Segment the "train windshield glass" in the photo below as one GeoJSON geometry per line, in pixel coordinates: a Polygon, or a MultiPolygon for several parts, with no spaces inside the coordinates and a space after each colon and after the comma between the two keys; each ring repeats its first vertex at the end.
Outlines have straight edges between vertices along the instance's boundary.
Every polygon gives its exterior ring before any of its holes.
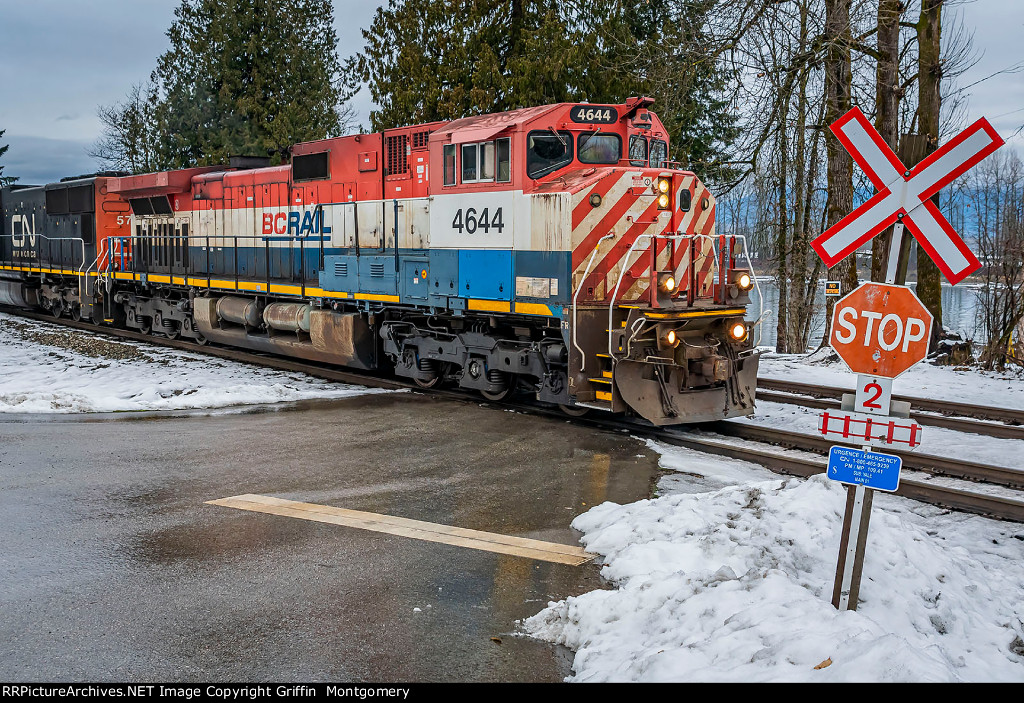
{"type": "Polygon", "coordinates": [[[662,168],[667,166],[667,158],[668,154],[667,145],[665,141],[657,139],[652,139],[650,147],[650,164],[652,168],[662,168]]]}
{"type": "Polygon", "coordinates": [[[580,162],[590,164],[616,164],[621,157],[622,149],[621,136],[614,134],[592,133],[579,135],[579,143],[578,158],[580,162]]]}
{"type": "Polygon", "coordinates": [[[648,156],[647,149],[647,139],[641,135],[631,135],[629,145],[629,153],[630,163],[635,166],[642,166],[646,165],[648,156]]]}
{"type": "Polygon", "coordinates": [[[572,162],[573,158],[574,144],[573,135],[567,131],[559,131],[557,134],[551,131],[535,131],[529,133],[527,147],[527,175],[533,179],[539,178],[572,162]]]}

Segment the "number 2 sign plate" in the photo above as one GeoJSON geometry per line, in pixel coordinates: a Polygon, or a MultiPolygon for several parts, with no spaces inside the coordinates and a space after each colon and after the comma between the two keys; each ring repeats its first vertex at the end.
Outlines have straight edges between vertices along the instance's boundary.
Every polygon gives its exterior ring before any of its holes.
{"type": "Polygon", "coordinates": [[[858,374],[854,408],[855,412],[888,415],[891,403],[893,380],[889,378],[858,374]]]}

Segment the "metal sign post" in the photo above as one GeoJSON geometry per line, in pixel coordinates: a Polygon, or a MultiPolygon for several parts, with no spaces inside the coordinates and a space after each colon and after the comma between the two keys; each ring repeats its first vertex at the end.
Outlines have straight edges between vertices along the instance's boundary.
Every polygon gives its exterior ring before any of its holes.
{"type": "Polygon", "coordinates": [[[830,345],[858,376],[856,394],[844,394],[842,412],[824,411],[819,431],[824,435],[836,434],[847,440],[862,440],[861,449],[835,446],[830,453],[827,476],[847,486],[847,498],[832,603],[838,610],[857,610],[873,490],[894,491],[899,487],[900,458],[872,451],[872,445],[905,443],[912,449],[920,444],[920,426],[909,419],[909,403],[892,402],[892,380],[925,357],[933,319],[909,288],[897,285],[905,228],[909,230],[953,285],[981,267],[981,263],[936,207],[931,197],[1001,146],[1004,142],[983,117],[912,168],[905,167],[859,109],[855,107],[829,127],[876,187],[876,194],[813,241],[812,246],[829,268],[893,225],[884,284],[865,283],[834,305],[830,345]]]}

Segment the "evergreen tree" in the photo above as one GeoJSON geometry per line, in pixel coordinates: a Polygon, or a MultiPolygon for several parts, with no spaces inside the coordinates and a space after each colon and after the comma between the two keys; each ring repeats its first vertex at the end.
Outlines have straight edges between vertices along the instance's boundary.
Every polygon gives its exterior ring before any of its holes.
{"type": "Polygon", "coordinates": [[[160,93],[153,112],[159,140],[156,148],[162,168],[225,162],[228,156],[277,154],[279,159],[292,143],[340,135],[349,116],[341,107],[352,91],[337,56],[332,3],[328,0],[182,0],[168,34],[172,47],[160,57],[152,78],[160,93]]]}
{"type": "Polygon", "coordinates": [[[720,163],[738,132],[723,91],[728,81],[702,30],[705,18],[714,10],[715,0],[649,0],[642,2],[606,0],[389,0],[387,7],[378,8],[370,28],[363,31],[366,47],[349,64],[369,86],[371,96],[380,108],[369,115],[374,130],[557,102],[620,103],[633,94],[655,97],[655,109],[671,134],[674,159],[712,179],[725,175],[720,163]]]}
{"type": "MultiPolygon", "coordinates": [[[[19,179],[16,177],[5,177],[3,174],[4,166],[0,165],[0,187],[5,187],[14,183],[19,179]]],[[[0,145],[0,158],[2,158],[9,148],[9,145],[0,145]]],[[[0,130],[0,138],[2,138],[6,130],[0,130]]]]}
{"type": "Polygon", "coordinates": [[[595,0],[582,6],[591,8],[588,23],[599,42],[594,68],[589,71],[595,80],[593,101],[618,102],[631,95],[645,95],[655,98],[654,110],[663,121],[671,137],[671,159],[696,172],[706,181],[721,182],[734,176],[734,171],[727,164],[732,143],[738,138],[737,116],[731,107],[728,91],[734,77],[723,68],[716,45],[705,29],[708,19],[715,13],[720,0],[647,0],[643,2],[622,2],[618,0],[595,0]]]}
{"type": "Polygon", "coordinates": [[[380,108],[370,114],[372,129],[377,130],[435,120],[450,120],[472,115],[577,99],[579,91],[573,89],[576,50],[572,47],[572,36],[558,11],[559,3],[554,0],[390,0],[387,7],[378,8],[370,28],[362,31],[367,45],[351,62],[380,108]]]}

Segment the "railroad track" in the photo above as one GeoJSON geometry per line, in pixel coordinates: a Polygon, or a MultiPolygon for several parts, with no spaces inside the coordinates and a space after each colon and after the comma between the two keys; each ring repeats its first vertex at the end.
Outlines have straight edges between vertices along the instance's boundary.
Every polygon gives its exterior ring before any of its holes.
{"type": "MultiPolygon", "coordinates": [[[[958,431],[1011,439],[1024,439],[1024,411],[929,399],[894,395],[893,400],[911,402],[911,417],[921,424],[942,427],[958,431]]],[[[772,402],[794,404],[817,409],[838,409],[843,394],[854,392],[849,389],[773,379],[758,378],[757,399],[772,402]]]]}
{"type": "MultiPolygon", "coordinates": [[[[789,432],[732,421],[705,423],[692,429],[664,428],[615,416],[601,414],[570,419],[555,408],[512,400],[490,401],[470,392],[444,389],[424,390],[410,382],[365,372],[327,367],[275,356],[210,345],[206,345],[64,319],[0,306],[0,311],[21,317],[129,340],[148,343],[291,372],[299,372],[327,380],[380,388],[417,390],[438,397],[493,406],[573,421],[605,431],[627,432],[674,445],[760,464],[775,472],[804,477],[824,473],[827,463],[822,455],[833,443],[818,436],[789,432]]],[[[924,478],[902,477],[897,495],[948,508],[1024,523],[1024,473],[1007,468],[995,467],[911,452],[890,452],[903,457],[905,468],[921,474],[924,478]]],[[[840,393],[844,390],[808,386],[820,393],[840,393]]],[[[757,397],[767,400],[759,389],[757,397]]]]}

